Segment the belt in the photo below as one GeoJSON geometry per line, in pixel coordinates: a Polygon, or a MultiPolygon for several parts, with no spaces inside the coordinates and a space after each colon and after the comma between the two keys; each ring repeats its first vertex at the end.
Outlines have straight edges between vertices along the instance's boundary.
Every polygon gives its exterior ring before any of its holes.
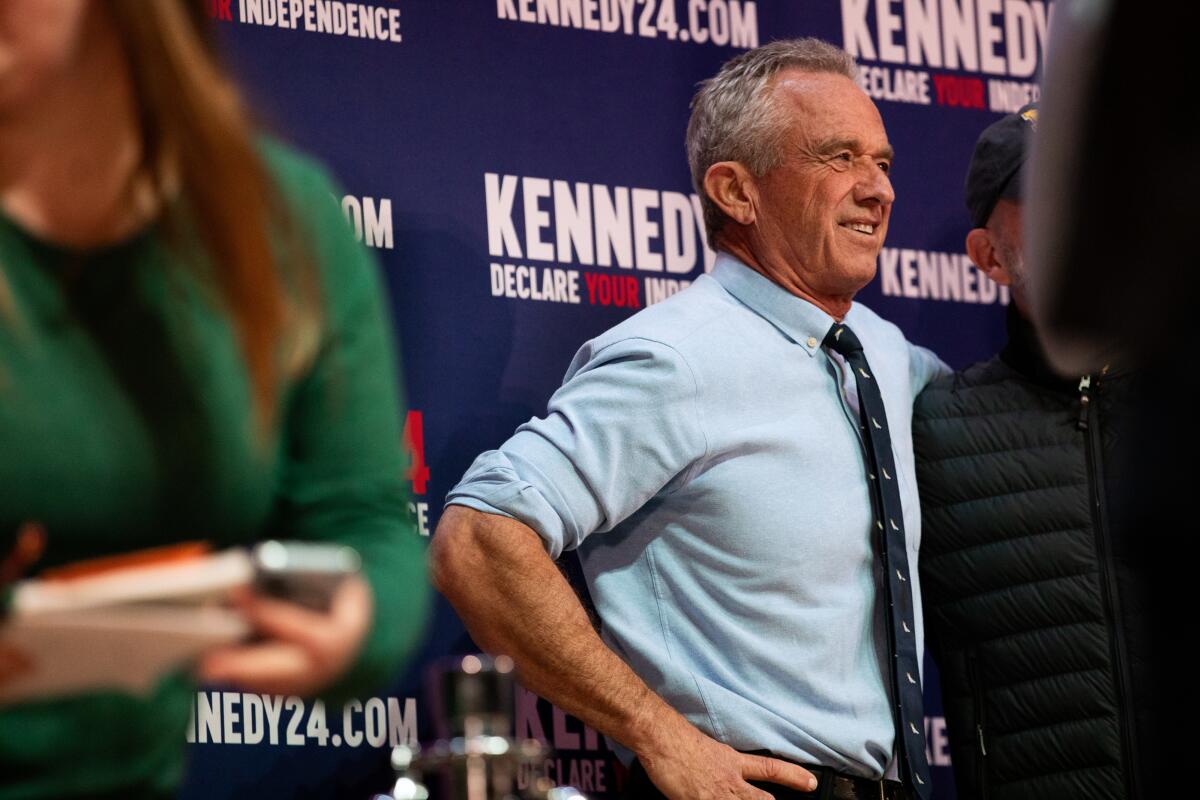
{"type": "Polygon", "coordinates": [[[792,790],[783,787],[786,794],[778,792],[779,788],[756,784],[760,788],[772,793],[779,800],[786,798],[818,798],[822,800],[910,800],[911,795],[900,782],[886,779],[876,780],[841,773],[831,768],[811,765],[801,765],[816,776],[818,781],[818,789],[814,792],[798,792],[791,794],[792,790]]]}
{"type": "MultiPolygon", "coordinates": [[[[750,781],[751,785],[769,793],[777,800],[912,800],[912,795],[900,782],[889,780],[876,780],[845,774],[828,767],[800,764],[817,777],[818,787],[816,791],[806,792],[775,784],[756,781],[750,781]]],[[[626,800],[655,800],[663,797],[647,776],[639,761],[635,759],[630,768],[630,773],[622,797],[626,800]]],[[[757,751],[751,754],[779,758],[764,751],[757,751]]]]}

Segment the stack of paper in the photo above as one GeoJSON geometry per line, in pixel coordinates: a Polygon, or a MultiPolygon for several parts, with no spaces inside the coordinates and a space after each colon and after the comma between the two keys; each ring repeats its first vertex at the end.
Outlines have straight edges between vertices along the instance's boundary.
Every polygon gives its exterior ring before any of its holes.
{"type": "Polygon", "coordinates": [[[255,573],[249,553],[239,549],[211,555],[119,557],[97,566],[61,570],[59,575],[21,582],[14,587],[11,604],[0,623],[0,644],[31,663],[29,668],[0,681],[0,705],[106,689],[136,693],[148,691],[168,672],[181,667],[212,646],[238,641],[249,633],[249,627],[237,612],[219,603],[235,587],[250,585],[255,573]]]}

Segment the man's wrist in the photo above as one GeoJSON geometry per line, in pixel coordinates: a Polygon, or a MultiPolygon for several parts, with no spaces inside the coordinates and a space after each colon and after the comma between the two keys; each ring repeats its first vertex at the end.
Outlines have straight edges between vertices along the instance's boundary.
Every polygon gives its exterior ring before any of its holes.
{"type": "Polygon", "coordinates": [[[634,716],[628,729],[628,741],[624,742],[642,761],[652,761],[667,755],[676,748],[680,740],[693,726],[681,715],[658,696],[647,689],[644,700],[636,704],[634,716]]]}

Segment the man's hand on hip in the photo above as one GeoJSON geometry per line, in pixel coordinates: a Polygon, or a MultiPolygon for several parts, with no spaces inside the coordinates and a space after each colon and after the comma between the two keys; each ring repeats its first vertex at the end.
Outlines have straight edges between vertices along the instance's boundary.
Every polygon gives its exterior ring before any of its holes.
{"type": "Polygon", "coordinates": [[[678,731],[661,739],[669,745],[653,753],[647,752],[639,753],[638,758],[649,777],[662,793],[673,800],[772,800],[772,795],[750,785],[749,780],[771,782],[803,791],[813,791],[818,784],[814,775],[801,767],[778,759],[741,753],[707,736],[684,720],[678,731]]]}

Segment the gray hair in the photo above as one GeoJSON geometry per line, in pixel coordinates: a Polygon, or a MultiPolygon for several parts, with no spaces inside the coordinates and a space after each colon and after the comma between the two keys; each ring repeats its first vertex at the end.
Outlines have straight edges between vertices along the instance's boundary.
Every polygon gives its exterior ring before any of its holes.
{"type": "Polygon", "coordinates": [[[811,37],[776,41],[748,51],[727,61],[715,76],[702,82],[691,104],[691,113],[686,136],[686,149],[694,187],[700,197],[709,245],[715,247],[715,236],[729,218],[705,193],[704,178],[709,166],[722,161],[739,161],[757,178],[778,165],[782,157],[782,139],[788,124],[768,86],[774,76],[783,69],[794,68],[810,72],[839,74],[857,80],[857,65],[854,57],[843,50],[822,40],[811,37]]]}

